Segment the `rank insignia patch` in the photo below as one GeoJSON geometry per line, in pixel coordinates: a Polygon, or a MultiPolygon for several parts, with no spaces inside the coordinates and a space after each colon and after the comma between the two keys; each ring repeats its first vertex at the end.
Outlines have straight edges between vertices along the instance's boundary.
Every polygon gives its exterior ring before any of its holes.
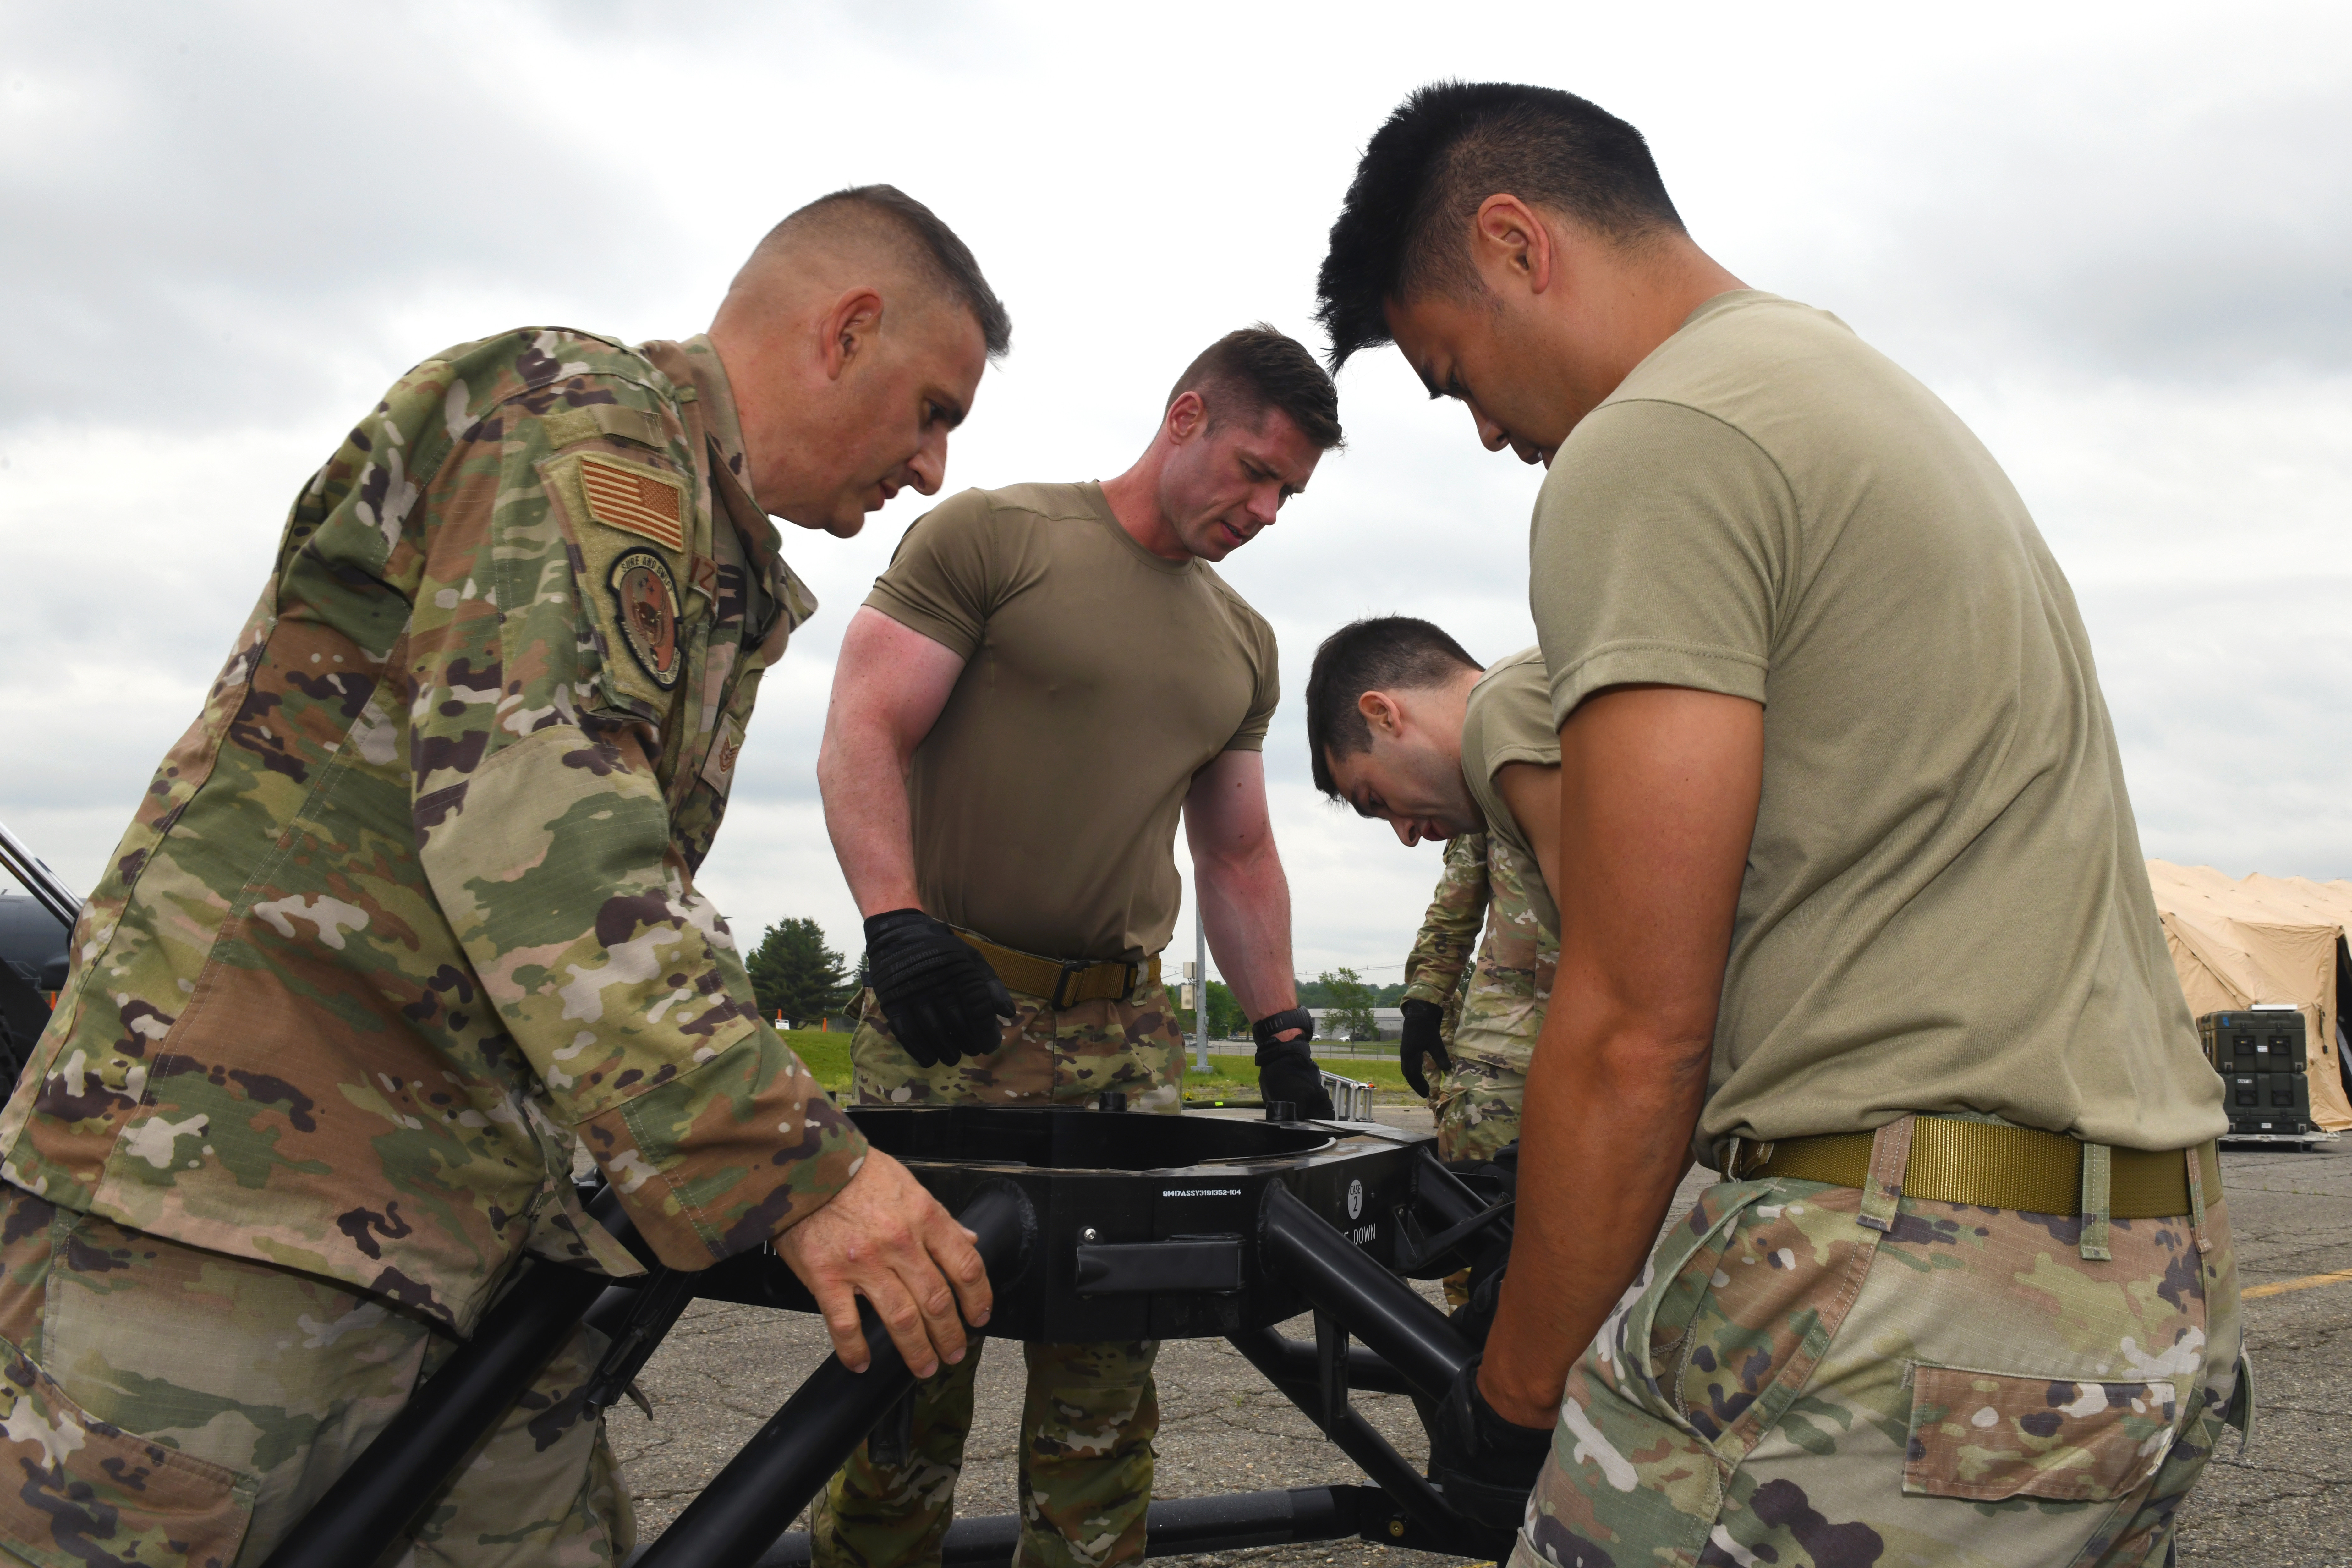
{"type": "Polygon", "coordinates": [[[684,663],[679,635],[680,610],[678,595],[668,565],[652,551],[635,548],[623,552],[614,562],[607,577],[623,635],[636,663],[665,691],[676,687],[684,663]]]}
{"type": "Polygon", "coordinates": [[[675,552],[684,551],[682,488],[675,481],[644,468],[589,453],[581,459],[579,476],[592,516],[600,522],[651,540],[675,552]]]}

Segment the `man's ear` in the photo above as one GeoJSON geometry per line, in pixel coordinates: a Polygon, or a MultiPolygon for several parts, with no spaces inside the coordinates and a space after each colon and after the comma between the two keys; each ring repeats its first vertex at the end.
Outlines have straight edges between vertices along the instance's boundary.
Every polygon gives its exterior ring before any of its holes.
{"type": "Polygon", "coordinates": [[[1557,259],[1553,231],[1532,208],[1514,195],[1498,195],[1486,197],[1474,216],[1473,254],[1490,288],[1502,288],[1506,283],[1538,294],[1549,289],[1557,259]]]}
{"type": "Polygon", "coordinates": [[[819,323],[819,358],[828,380],[837,380],[859,355],[871,356],[883,315],[884,303],[880,293],[868,286],[848,289],[835,301],[819,323]]]}
{"type": "Polygon", "coordinates": [[[1182,444],[1200,433],[1206,424],[1207,415],[1204,402],[1196,391],[1189,389],[1178,395],[1169,407],[1163,420],[1163,427],[1173,443],[1182,444]]]}
{"type": "Polygon", "coordinates": [[[1402,709],[1389,694],[1375,690],[1368,690],[1360,696],[1357,705],[1359,711],[1373,732],[1393,740],[1401,734],[1403,720],[1402,709]]]}

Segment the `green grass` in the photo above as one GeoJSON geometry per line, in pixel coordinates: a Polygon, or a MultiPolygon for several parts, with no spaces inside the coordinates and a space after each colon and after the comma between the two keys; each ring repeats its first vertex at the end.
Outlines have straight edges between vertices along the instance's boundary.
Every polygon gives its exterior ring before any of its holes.
{"type": "Polygon", "coordinates": [[[824,1088],[836,1093],[846,1093],[851,1082],[850,1044],[854,1037],[850,1031],[788,1030],[782,1036],[824,1088]]]}
{"type": "MultiPolygon", "coordinates": [[[[824,1089],[845,1094],[851,1084],[850,1046],[854,1035],[846,1031],[791,1030],[783,1036],[824,1089]]],[[[1251,1055],[1210,1055],[1210,1071],[1203,1073],[1192,1068],[1193,1057],[1188,1046],[1184,1086],[1186,1099],[1222,1098],[1255,1099],[1260,1094],[1257,1069],[1251,1055]]],[[[1392,1095],[1412,1098],[1395,1059],[1340,1058],[1323,1062],[1324,1068],[1340,1076],[1374,1085],[1386,1103],[1392,1095]]]]}

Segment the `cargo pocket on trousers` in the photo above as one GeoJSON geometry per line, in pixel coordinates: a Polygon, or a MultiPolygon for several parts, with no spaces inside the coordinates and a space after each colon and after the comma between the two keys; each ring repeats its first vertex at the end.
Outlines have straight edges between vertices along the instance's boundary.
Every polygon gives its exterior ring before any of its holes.
{"type": "Polygon", "coordinates": [[[2129,1496],[2156,1475],[2178,1431],[2177,1389],[2170,1382],[2086,1382],[1916,1364],[1911,1367],[1912,1402],[1904,1479],[1905,1493],[1987,1501],[2022,1497],[2070,1502],[2110,1501],[2129,1496]]]}
{"type": "Polygon", "coordinates": [[[10,1550],[44,1568],[84,1568],[94,1563],[173,1563],[192,1568],[229,1568],[247,1532],[257,1484],[252,1477],[133,1436],[90,1415],[15,1345],[0,1340],[0,1535],[10,1550]]]}

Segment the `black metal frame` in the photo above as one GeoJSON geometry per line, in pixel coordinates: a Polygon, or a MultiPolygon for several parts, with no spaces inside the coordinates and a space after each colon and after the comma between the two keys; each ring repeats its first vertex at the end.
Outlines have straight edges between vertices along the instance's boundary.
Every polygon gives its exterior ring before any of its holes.
{"type": "MultiPolygon", "coordinates": [[[[959,1108],[855,1112],[875,1144],[897,1152],[975,1235],[999,1302],[989,1332],[1008,1338],[1225,1337],[1375,1483],[1154,1502],[1147,1527],[1149,1556],[1350,1538],[1470,1556],[1501,1557],[1511,1538],[1466,1520],[1349,1403],[1352,1388],[1408,1394],[1425,1405],[1437,1402],[1474,1352],[1382,1258],[1402,1255],[1423,1279],[1451,1269],[1459,1256],[1421,1239],[1433,1233],[1465,1243],[1500,1218],[1427,1155],[1427,1142],[1370,1126],[1184,1121],[1194,1130],[1177,1135],[1167,1118],[959,1108]],[[1142,1163],[1172,1141],[1227,1152],[1181,1168],[1142,1163]],[[1273,1325],[1307,1309],[1315,1314],[1315,1342],[1289,1342],[1273,1325]],[[1242,1224],[1203,1237],[1202,1218],[1242,1224]],[[1217,1274],[1197,1272],[1213,1252],[1217,1274]]],[[[595,1410],[615,1399],[696,1296],[809,1311],[814,1304],[773,1253],[759,1253],[692,1275],[660,1268],[622,1284],[545,1262],[529,1265],[478,1327],[270,1555],[264,1568],[332,1568],[368,1560],[402,1535],[584,1318],[612,1342],[583,1394],[595,1410]]],[[[787,1568],[808,1561],[807,1536],[782,1531],[912,1387],[914,1379],[868,1310],[869,1369],[854,1374],[831,1354],[656,1542],[632,1558],[633,1568],[787,1568]]],[[[971,1568],[1011,1561],[1019,1519],[961,1520],[949,1530],[944,1563],[971,1568]]],[[[616,1200],[604,1193],[590,1207],[600,1223],[646,1256],[616,1200]]]]}

